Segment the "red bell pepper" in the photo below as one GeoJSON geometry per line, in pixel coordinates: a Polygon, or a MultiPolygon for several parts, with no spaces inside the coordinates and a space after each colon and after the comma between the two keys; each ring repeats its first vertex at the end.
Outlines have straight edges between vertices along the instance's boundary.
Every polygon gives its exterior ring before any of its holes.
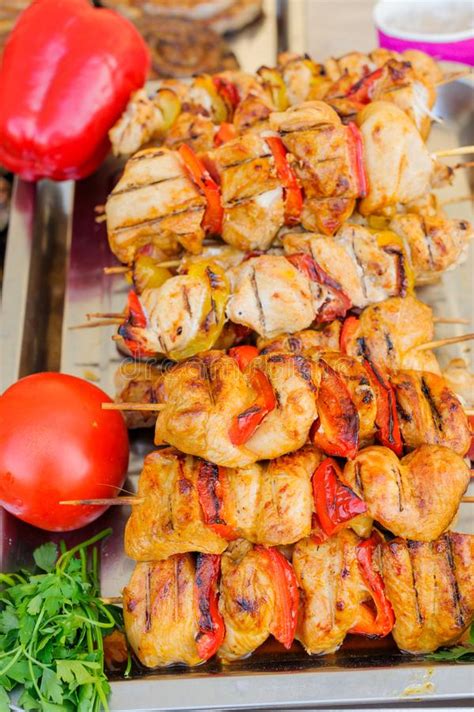
{"type": "Polygon", "coordinates": [[[220,536],[230,541],[237,538],[238,536],[233,527],[226,523],[225,512],[226,499],[228,498],[228,482],[224,470],[215,464],[205,461],[201,461],[199,467],[197,483],[197,488],[200,505],[203,513],[203,518],[206,525],[210,527],[220,536]]]}
{"type": "Polygon", "coordinates": [[[220,76],[216,75],[211,78],[217,91],[230,107],[233,112],[238,105],[240,100],[238,89],[235,84],[228,80],[220,76]]]}
{"type": "Polygon", "coordinates": [[[350,488],[341,482],[342,473],[336,462],[331,458],[327,458],[317,468],[312,478],[314,500],[316,513],[320,525],[324,533],[330,536],[346,526],[347,522],[368,510],[364,501],[357,496],[350,488]]]}
{"type": "Polygon", "coordinates": [[[368,191],[368,180],[365,166],[364,147],[361,132],[354,122],[350,122],[347,127],[348,143],[351,161],[352,171],[357,178],[358,190],[358,197],[362,198],[366,196],[368,191]]]}
{"type": "Polygon", "coordinates": [[[249,374],[249,379],[253,388],[257,392],[257,397],[254,403],[249,408],[233,418],[229,431],[229,437],[232,444],[237,445],[241,445],[247,442],[253,434],[266,415],[274,409],[276,404],[276,399],[270,382],[265,374],[260,369],[253,369],[249,374]]]}
{"type": "Polygon", "coordinates": [[[214,146],[218,147],[227,142],[237,137],[237,132],[235,126],[232,124],[227,122],[223,122],[214,137],[214,146]]]}
{"type": "Polygon", "coordinates": [[[203,220],[202,226],[206,233],[215,234],[220,234],[222,225],[224,211],[221,202],[221,195],[219,186],[213,179],[205,166],[190,146],[183,144],[178,150],[185,167],[190,177],[203,193],[207,201],[207,205],[203,220]]]}
{"type": "Polygon", "coordinates": [[[382,76],[383,71],[383,67],[382,67],[365,76],[350,87],[346,94],[347,97],[356,102],[365,105],[371,102],[376,81],[382,76]]]}
{"type": "Polygon", "coordinates": [[[284,187],[285,195],[285,224],[290,226],[298,223],[300,218],[303,205],[303,199],[302,192],[296,174],[288,162],[287,157],[287,151],[281,139],[278,137],[271,136],[265,138],[273,156],[278,177],[284,187]]]}
{"type": "MultiPolygon", "coordinates": [[[[474,461],[474,416],[470,415],[468,418],[471,434],[471,442],[469,450],[467,454],[467,457],[472,461],[474,461]]],[[[471,477],[472,475],[472,469],[471,471],[471,477]]]]}
{"type": "Polygon", "coordinates": [[[348,354],[348,350],[351,342],[354,338],[357,331],[359,327],[359,318],[355,316],[349,316],[344,320],[341,331],[340,336],[340,351],[345,354],[348,354]]]}
{"type": "Polygon", "coordinates": [[[373,389],[375,390],[377,406],[376,423],[378,429],[377,438],[383,445],[389,448],[399,456],[403,455],[403,444],[398,419],[395,391],[392,386],[377,368],[374,364],[365,359],[363,364],[368,374],[369,379],[373,389]]]}
{"type": "Polygon", "coordinates": [[[118,333],[123,339],[126,346],[134,358],[147,357],[154,356],[155,354],[144,349],[139,338],[135,335],[135,329],[144,329],[148,326],[148,321],[138,296],[134,290],[129,290],[126,314],[124,322],[118,329],[118,333]]]}
{"type": "Polygon", "coordinates": [[[220,555],[210,554],[198,554],[196,562],[195,589],[195,598],[199,615],[198,621],[199,631],[196,638],[198,653],[202,660],[207,660],[213,656],[221,645],[225,636],[225,624],[218,606],[218,584],[220,576],[220,555]]]}
{"type": "Polygon", "coordinates": [[[324,360],[320,360],[321,374],[321,380],[317,396],[318,418],[311,428],[310,436],[314,445],[328,455],[351,458],[355,457],[358,449],[359,439],[359,421],[358,412],[343,378],[327,364],[324,360]]]}
{"type": "Polygon", "coordinates": [[[384,582],[380,574],[374,567],[374,555],[380,540],[378,533],[374,533],[371,537],[359,543],[356,549],[356,554],[360,571],[365,583],[371,594],[375,607],[375,614],[367,604],[361,604],[359,618],[355,625],[349,632],[374,637],[383,637],[389,634],[393,628],[395,621],[394,613],[391,605],[385,594],[384,582]]]}
{"type": "Polygon", "coordinates": [[[290,648],[294,640],[297,624],[299,600],[299,591],[295,572],[285,556],[275,548],[269,548],[258,545],[254,548],[264,558],[270,574],[275,594],[275,609],[270,632],[286,649],[290,648]]]}
{"type": "Polygon", "coordinates": [[[333,299],[328,305],[323,306],[318,315],[318,322],[325,322],[333,321],[337,318],[345,315],[352,306],[351,300],[343,291],[340,284],[324,271],[311,255],[306,253],[299,253],[287,256],[287,259],[300,271],[307,276],[310,280],[326,286],[331,292],[333,299]]]}
{"type": "Polygon", "coordinates": [[[250,345],[243,345],[229,349],[229,354],[237,363],[241,371],[245,371],[248,366],[259,354],[257,347],[250,345]]]}
{"type": "Polygon", "coordinates": [[[88,0],[43,0],[33,3],[22,13],[5,46],[0,69],[0,163],[29,181],[46,177],[58,180],[81,178],[93,172],[101,164],[109,149],[108,131],[122,114],[132,93],[144,84],[150,65],[150,54],[144,41],[132,24],[119,14],[106,9],[95,9],[88,0]]]}

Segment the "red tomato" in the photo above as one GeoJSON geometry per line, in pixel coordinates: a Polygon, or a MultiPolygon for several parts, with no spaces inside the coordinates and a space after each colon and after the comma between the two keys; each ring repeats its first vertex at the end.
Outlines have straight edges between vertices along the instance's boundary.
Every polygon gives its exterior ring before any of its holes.
{"type": "Polygon", "coordinates": [[[58,373],[39,373],[22,379],[6,390],[0,398],[0,503],[10,512],[26,522],[49,531],[65,531],[80,528],[95,519],[108,507],[60,505],[62,500],[114,497],[124,482],[128,464],[129,450],[127,430],[121,412],[102,410],[101,403],[111,399],[97,387],[79,378],[58,373]]]}

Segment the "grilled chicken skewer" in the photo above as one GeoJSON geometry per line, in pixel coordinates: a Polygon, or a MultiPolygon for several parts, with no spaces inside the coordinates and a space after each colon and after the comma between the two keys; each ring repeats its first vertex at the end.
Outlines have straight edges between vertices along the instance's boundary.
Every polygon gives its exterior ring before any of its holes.
{"type": "Polygon", "coordinates": [[[472,622],[474,614],[474,591],[472,576],[474,557],[474,536],[449,532],[430,544],[400,539],[383,543],[370,553],[369,540],[359,541],[353,532],[343,530],[327,541],[319,543],[313,539],[306,539],[296,545],[293,555],[293,565],[301,591],[301,604],[297,632],[297,636],[309,654],[321,654],[337,650],[348,632],[382,635],[394,623],[392,634],[400,650],[417,654],[431,652],[443,645],[449,645],[459,639],[472,622]],[[364,597],[368,582],[376,579],[381,585],[373,595],[376,613],[365,605],[364,597]],[[366,565],[369,559],[372,563],[372,575],[366,565]]]}
{"type": "Polygon", "coordinates": [[[328,654],[338,649],[348,633],[380,637],[392,632],[397,644],[403,651],[424,653],[457,641],[473,621],[474,607],[472,576],[474,536],[450,533],[429,544],[399,539],[386,543],[376,533],[368,539],[361,539],[349,530],[343,530],[325,541],[313,537],[301,540],[295,547],[291,565],[277,549],[255,546],[243,540],[234,541],[222,556],[179,554],[162,561],[138,563],[124,592],[124,618],[127,637],[140,663],[150,668],[180,663],[193,666],[202,663],[216,653],[226,662],[251,654],[272,633],[286,648],[290,647],[295,636],[310,654],[328,654]]]}
{"type": "Polygon", "coordinates": [[[367,103],[381,99],[394,103],[410,117],[424,138],[428,135],[433,115],[431,111],[436,97],[436,86],[445,79],[437,63],[429,56],[417,51],[406,52],[402,55],[384,50],[376,50],[368,56],[355,52],[338,59],[329,59],[324,65],[316,63],[308,57],[290,53],[280,54],[277,68],[263,67],[254,75],[238,71],[226,71],[213,76],[203,75],[193,78],[190,84],[169,80],[162,82],[154,97],[149,98],[143,88],[133,95],[123,115],[109,133],[115,155],[128,155],[137,151],[152,140],[173,147],[185,141],[199,151],[206,150],[245,130],[265,127],[270,112],[310,100],[325,100],[346,120],[352,117],[367,103]]]}
{"type": "Polygon", "coordinates": [[[396,535],[420,541],[433,541],[447,529],[455,516],[470,479],[470,471],[461,457],[443,446],[423,445],[400,460],[388,448],[377,446],[363,449],[341,470],[335,461],[310,446],[272,461],[243,468],[221,468],[208,462],[169,449],[153,452],[146,457],[140,478],[136,497],[101,500],[96,503],[132,504],[132,512],[126,527],[124,541],[126,555],[137,561],[161,560],[173,555],[195,551],[210,554],[221,554],[236,537],[265,546],[284,546],[292,544],[313,533],[326,538],[344,528],[351,528],[360,535],[369,536],[374,520],[396,535]]]}
{"type": "Polygon", "coordinates": [[[309,102],[270,115],[270,133],[244,135],[198,157],[189,146],[181,146],[178,153],[165,148],[144,150],[136,154],[127,162],[123,175],[108,198],[106,205],[107,227],[110,247],[121,262],[130,263],[143,246],[152,245],[166,254],[175,254],[181,247],[199,254],[206,234],[218,234],[229,244],[245,249],[266,249],[283,226],[299,223],[307,230],[333,235],[353,213],[357,199],[362,199],[359,206],[362,215],[386,213],[393,214],[399,205],[407,205],[427,194],[429,188],[449,180],[452,171],[434,160],[413,124],[400,109],[386,102],[375,102],[358,114],[357,123],[344,126],[332,108],[322,102],[309,102]],[[386,155],[392,155],[392,171],[386,171],[386,155]]]}

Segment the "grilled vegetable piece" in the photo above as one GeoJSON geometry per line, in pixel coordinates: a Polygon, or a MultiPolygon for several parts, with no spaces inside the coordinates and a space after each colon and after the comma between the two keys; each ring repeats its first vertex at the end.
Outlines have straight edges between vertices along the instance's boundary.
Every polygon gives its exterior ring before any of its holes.
{"type": "Polygon", "coordinates": [[[470,471],[461,457],[446,447],[432,445],[422,445],[400,460],[390,449],[377,446],[366,448],[357,454],[353,461],[349,461],[344,468],[343,480],[367,504],[367,513],[395,535],[420,541],[434,541],[449,527],[458,509],[461,498],[470,481],[470,471]]]}
{"type": "Polygon", "coordinates": [[[220,590],[220,610],[225,621],[226,635],[218,654],[225,660],[233,660],[250,654],[272,634],[289,647],[293,639],[298,605],[298,594],[294,574],[290,565],[277,550],[254,547],[247,541],[240,539],[231,544],[222,557],[222,576],[220,590]]]}
{"type": "Polygon", "coordinates": [[[302,540],[294,548],[292,562],[301,592],[301,601],[298,626],[296,636],[309,654],[326,654],[336,651],[343,642],[346,635],[361,621],[361,617],[367,615],[367,607],[363,604],[372,600],[373,596],[363,577],[357,556],[357,546],[363,541],[353,532],[345,528],[322,543],[313,537],[302,540]]]}
{"type": "Polygon", "coordinates": [[[473,581],[474,559],[474,535],[448,532],[435,541],[428,543],[399,539],[384,544],[382,548],[382,572],[388,597],[392,603],[396,619],[392,634],[400,650],[415,654],[428,653],[441,646],[454,644],[472,623],[474,616],[474,590],[473,581]]]}
{"type": "Polygon", "coordinates": [[[192,666],[200,664],[204,660],[199,654],[196,640],[199,630],[198,615],[195,592],[195,565],[191,554],[181,554],[156,562],[143,562],[136,564],[130,580],[123,592],[123,606],[125,626],[128,640],[136,656],[145,667],[153,668],[180,663],[192,666]]]}

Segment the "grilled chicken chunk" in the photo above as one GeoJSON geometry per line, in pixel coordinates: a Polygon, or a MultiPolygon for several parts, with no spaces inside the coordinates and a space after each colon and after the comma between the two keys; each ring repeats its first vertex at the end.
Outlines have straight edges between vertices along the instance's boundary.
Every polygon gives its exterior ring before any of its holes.
{"type": "Polygon", "coordinates": [[[283,143],[294,159],[292,165],[304,189],[305,199],[301,216],[301,222],[305,229],[324,233],[329,235],[334,233],[350,215],[354,211],[356,197],[359,197],[359,187],[353,164],[353,160],[347,128],[343,126],[336,112],[323,102],[311,101],[292,107],[284,112],[276,112],[270,115],[270,127],[280,133],[283,143]]]}
{"type": "Polygon", "coordinates": [[[369,447],[359,452],[352,461],[348,461],[344,469],[344,480],[367,505],[367,513],[395,535],[422,541],[432,541],[439,537],[450,525],[458,509],[461,498],[467,488],[470,478],[470,471],[462,458],[446,447],[431,445],[422,445],[400,460],[390,449],[383,447],[369,447]]]}
{"type": "Polygon", "coordinates": [[[382,548],[382,570],[387,596],[392,604],[396,619],[393,634],[396,643],[401,650],[415,654],[429,653],[441,646],[454,644],[472,623],[474,616],[474,536],[449,532],[435,541],[428,543],[399,539],[384,544],[382,548]]]}
{"type": "Polygon", "coordinates": [[[370,104],[362,110],[358,116],[358,121],[364,144],[364,159],[369,188],[367,196],[360,201],[359,210],[363,215],[380,214],[387,210],[393,213],[398,204],[406,204],[428,192],[434,180],[435,170],[435,163],[415,126],[401,109],[389,102],[379,101],[370,104]],[[386,167],[387,156],[390,156],[390,171],[386,167]]]}
{"type": "Polygon", "coordinates": [[[264,463],[237,469],[222,468],[170,449],[153,452],[146,457],[138,486],[138,497],[144,500],[134,506],[126,526],[124,541],[126,555],[137,561],[161,560],[175,554],[196,551],[203,553],[219,554],[228,546],[228,538],[239,536],[254,543],[266,546],[277,546],[291,544],[310,534],[313,508],[311,478],[323,457],[315,448],[309,447],[264,463]]]}
{"type": "Polygon", "coordinates": [[[462,399],[463,403],[469,407],[474,406],[474,374],[470,372],[467,363],[462,359],[457,358],[451,360],[443,371],[443,376],[448,386],[462,399]]]}
{"type": "Polygon", "coordinates": [[[191,554],[173,556],[160,562],[143,562],[136,565],[131,578],[123,593],[123,603],[124,621],[128,640],[136,656],[144,666],[151,668],[179,663],[193,666],[202,662],[197,651],[196,638],[198,631],[198,620],[195,603],[194,581],[195,577],[195,566],[191,554]]]}
{"type": "Polygon", "coordinates": [[[138,561],[161,560],[173,555],[193,551],[218,554],[226,548],[228,542],[212,529],[204,524],[198,493],[199,464],[191,457],[170,449],[166,449],[151,453],[145,458],[144,465],[138,484],[138,497],[143,498],[143,503],[135,505],[126,526],[124,538],[124,544],[126,555],[138,561]]]}
{"type": "Polygon", "coordinates": [[[346,635],[355,625],[359,618],[360,604],[371,599],[361,575],[356,555],[356,547],[360,540],[352,530],[344,529],[324,542],[319,544],[314,538],[308,538],[298,542],[294,549],[292,562],[301,592],[297,632],[296,636],[309,654],[326,654],[336,651],[343,642],[346,635]]]}
{"type": "Polygon", "coordinates": [[[167,405],[158,415],[155,433],[155,443],[159,445],[165,443],[172,445],[183,451],[227,467],[243,467],[256,461],[256,456],[247,447],[232,445],[228,432],[234,417],[243,412],[255,402],[255,394],[244,375],[240,370],[234,359],[216,351],[211,351],[198,358],[190,359],[179,364],[169,372],[159,390],[159,400],[167,405]]]}
{"type": "Polygon", "coordinates": [[[352,333],[346,335],[345,344],[347,354],[357,357],[364,357],[379,367],[391,370],[410,369],[439,373],[439,366],[433,352],[428,350],[417,351],[416,347],[433,340],[434,332],[432,310],[413,296],[403,298],[397,297],[390,298],[379,304],[368,306],[361,314],[357,325],[352,333]]]}
{"type": "Polygon", "coordinates": [[[275,604],[275,595],[272,578],[261,555],[249,542],[241,539],[232,543],[222,557],[221,562],[222,580],[221,578],[219,608],[225,622],[226,634],[222,645],[218,652],[220,658],[230,661],[249,655],[267,639],[274,616],[275,604]]]}
{"type": "Polygon", "coordinates": [[[473,228],[467,220],[449,219],[439,214],[432,216],[427,214],[401,213],[393,217],[389,227],[403,239],[408,248],[415,279],[417,285],[427,284],[436,280],[445,270],[452,269],[465,259],[469,242],[474,235],[473,228]]]}
{"type": "Polygon", "coordinates": [[[468,452],[471,440],[469,422],[458,399],[450,389],[443,377],[429,372],[409,371],[400,371],[390,375],[390,381],[395,390],[399,423],[405,447],[410,450],[419,446],[422,438],[425,443],[443,445],[450,448],[463,457],[468,452]]]}
{"type": "Polygon", "coordinates": [[[136,154],[127,162],[123,175],[108,198],[106,205],[107,227],[110,247],[119,260],[131,264],[139,248],[151,243],[166,248],[170,245],[181,245],[191,252],[200,250],[204,233],[201,227],[205,206],[205,200],[187,174],[177,154],[164,148],[143,150],[136,154]]]}
{"type": "Polygon", "coordinates": [[[282,335],[269,340],[261,337],[257,340],[257,344],[262,354],[278,351],[299,354],[309,358],[321,350],[336,351],[339,349],[341,328],[341,322],[336,320],[323,325],[320,330],[314,330],[308,329],[288,335],[282,335]]]}
{"type": "Polygon", "coordinates": [[[254,405],[257,395],[250,384],[247,373],[242,373],[233,359],[217,351],[210,351],[198,358],[190,359],[178,365],[170,371],[160,386],[158,396],[167,405],[158,415],[155,434],[155,444],[168,443],[187,453],[197,455],[217,464],[229,467],[243,467],[261,459],[271,459],[302,447],[306,442],[310,428],[317,416],[316,401],[318,374],[307,360],[299,356],[272,354],[255,359],[251,366],[262,371],[270,382],[276,401],[275,408],[267,414],[245,445],[232,445],[229,432],[233,419],[254,405]]]}

